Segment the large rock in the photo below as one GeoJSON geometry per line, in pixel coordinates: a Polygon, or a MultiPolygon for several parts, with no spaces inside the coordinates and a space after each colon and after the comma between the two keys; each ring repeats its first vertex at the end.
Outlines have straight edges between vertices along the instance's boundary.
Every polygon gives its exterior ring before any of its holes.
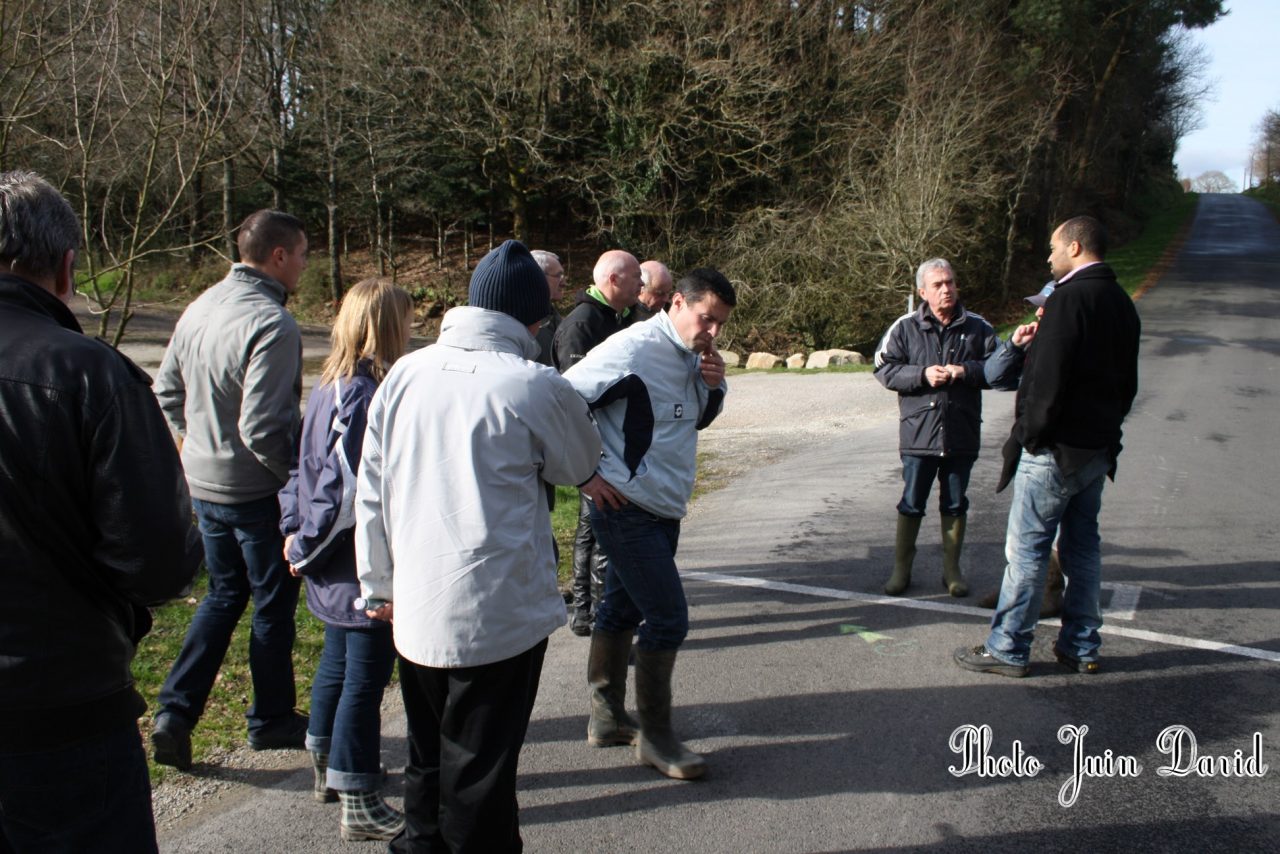
{"type": "Polygon", "coordinates": [[[756,369],[771,370],[783,361],[780,357],[769,353],[761,352],[749,354],[746,365],[746,369],[756,369]]]}
{"type": "Polygon", "coordinates": [[[796,353],[789,356],[786,360],[786,367],[789,369],[799,369],[805,367],[806,361],[806,356],[802,353],[796,353]]]}
{"type": "Polygon", "coordinates": [[[822,368],[844,365],[859,365],[866,364],[866,358],[861,354],[855,351],[840,349],[830,349],[815,352],[809,355],[805,367],[809,369],[822,368]]]}
{"type": "Polygon", "coordinates": [[[741,362],[741,356],[738,354],[731,351],[721,351],[721,355],[724,361],[726,367],[737,367],[741,362]]]}

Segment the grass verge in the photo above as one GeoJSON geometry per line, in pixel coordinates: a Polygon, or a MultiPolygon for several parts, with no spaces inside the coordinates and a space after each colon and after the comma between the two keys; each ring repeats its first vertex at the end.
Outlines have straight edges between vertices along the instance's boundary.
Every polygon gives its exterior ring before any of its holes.
{"type": "Polygon", "coordinates": [[[1139,237],[1108,253],[1106,261],[1115,272],[1119,282],[1130,295],[1139,296],[1166,272],[1173,262],[1191,226],[1199,196],[1193,192],[1174,195],[1151,216],[1139,237]]]}

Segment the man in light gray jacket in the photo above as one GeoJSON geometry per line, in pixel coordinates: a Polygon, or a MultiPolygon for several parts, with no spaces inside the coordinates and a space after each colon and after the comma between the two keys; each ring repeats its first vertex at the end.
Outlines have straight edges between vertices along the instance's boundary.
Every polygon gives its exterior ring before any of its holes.
{"type": "Polygon", "coordinates": [[[357,486],[355,539],[358,573],[370,616],[392,617],[410,745],[405,794],[406,829],[388,846],[395,852],[438,850],[520,851],[515,785],[519,754],[536,695],[548,636],[566,622],[566,608],[558,590],[544,483],[574,485],[590,478],[600,456],[600,442],[583,400],[554,369],[535,363],[537,328],[551,310],[547,281],[526,246],[509,240],[480,260],[470,281],[469,304],[446,313],[437,343],[400,359],[381,384],[370,405],[357,486]]]}
{"type": "Polygon", "coordinates": [[[181,456],[205,546],[208,587],[162,690],[152,738],[155,762],[186,770],[192,763],[190,733],[202,714],[237,623],[252,596],[255,606],[249,652],[255,700],[247,712],[250,746],[255,749],[302,748],[308,718],[296,713],[292,659],[299,580],[291,576],[284,560],[276,494],[287,481],[295,456],[301,389],[301,338],[296,322],[283,307],[288,295],[295,291],[307,260],[307,241],[302,222],[287,213],[265,210],[249,215],[238,231],[238,247],[243,261],[189,306],[178,322],[155,383],[156,395],[172,429],[181,437],[181,456]]]}
{"type": "Polygon", "coordinates": [[[599,603],[587,665],[592,700],[587,741],[594,746],[636,743],[637,759],[676,779],[695,779],[705,771],[705,762],[676,739],[670,723],[674,658],[688,631],[688,609],[675,561],[680,523],[692,492],[696,470],[697,431],[709,425],[720,411],[725,393],[724,362],[713,344],[737,300],[731,283],[715,269],[698,268],[679,280],[670,310],[607,338],[563,375],[594,409],[604,449],[595,475],[580,488],[590,501],[590,522],[608,558],[603,600],[599,603]],[[640,732],[624,709],[628,657],[637,628],[636,687],[640,732]]]}

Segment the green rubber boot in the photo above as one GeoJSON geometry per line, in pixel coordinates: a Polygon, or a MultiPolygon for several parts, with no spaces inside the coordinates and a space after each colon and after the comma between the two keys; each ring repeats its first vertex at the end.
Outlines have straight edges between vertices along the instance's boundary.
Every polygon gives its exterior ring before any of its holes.
{"type": "Polygon", "coordinates": [[[950,595],[957,598],[967,596],[969,591],[960,569],[960,556],[964,541],[967,517],[942,515],[941,522],[943,553],[943,583],[950,595]]]}
{"type": "Polygon", "coordinates": [[[659,772],[673,779],[689,780],[702,776],[707,768],[705,760],[685,747],[676,737],[671,726],[672,690],[671,685],[676,650],[648,652],[636,649],[636,692],[641,734],[636,749],[637,759],[642,763],[655,767],[659,772]]]}
{"type": "Polygon", "coordinates": [[[891,577],[885,585],[884,592],[888,595],[897,596],[902,594],[910,584],[911,571],[916,551],[916,543],[922,518],[899,514],[896,533],[894,567],[891,577]]]}
{"type": "Polygon", "coordinates": [[[597,747],[636,744],[637,730],[635,722],[625,711],[626,682],[633,632],[608,633],[597,630],[592,632],[588,663],[588,681],[590,688],[590,715],[588,727],[588,744],[597,747]]]}

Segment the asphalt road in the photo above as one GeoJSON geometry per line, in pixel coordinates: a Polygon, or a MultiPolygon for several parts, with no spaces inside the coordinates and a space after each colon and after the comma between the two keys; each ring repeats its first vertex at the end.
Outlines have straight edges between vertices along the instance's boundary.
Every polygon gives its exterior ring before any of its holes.
{"type": "MultiPolygon", "coordinates": [[[[950,660],[953,648],[983,640],[988,615],[941,589],[935,515],[926,520],[913,586],[902,600],[878,595],[889,569],[899,480],[895,423],[884,421],[757,469],[703,498],[682,533],[680,557],[691,605],[692,631],[677,664],[677,729],[711,764],[706,780],[679,784],[635,764],[626,748],[592,749],[585,744],[585,641],[563,631],[553,634],[521,768],[520,797],[525,845],[531,851],[827,852],[832,851],[1272,851],[1280,834],[1280,635],[1274,615],[1280,599],[1275,509],[1280,457],[1271,447],[1280,385],[1280,227],[1260,205],[1237,196],[1203,196],[1191,236],[1173,269],[1138,302],[1143,324],[1141,392],[1127,425],[1118,479],[1104,493],[1105,671],[1091,678],[1057,670],[1048,648],[1055,628],[1041,626],[1029,679],[1014,680],[959,671],[950,660]],[[1234,776],[1160,775],[1175,759],[1158,748],[1158,735],[1179,726],[1184,749],[1194,737],[1200,757],[1241,755],[1234,776]],[[948,746],[958,728],[990,726],[990,758],[1009,757],[1007,768],[956,776],[967,760],[948,746]],[[1079,745],[1059,742],[1062,727],[1089,728],[1079,745]],[[1265,776],[1245,762],[1259,742],[1265,776]]],[[[258,788],[214,803],[161,833],[162,851],[378,851],[379,845],[339,843],[334,808],[309,801],[310,771],[263,775],[258,788]]],[[[999,583],[1008,495],[994,495],[999,445],[1008,431],[1013,397],[992,392],[986,398],[985,451],[974,473],[966,569],[976,594],[999,583]]],[[[391,716],[383,727],[388,763],[404,763],[403,721],[391,716]]]]}

